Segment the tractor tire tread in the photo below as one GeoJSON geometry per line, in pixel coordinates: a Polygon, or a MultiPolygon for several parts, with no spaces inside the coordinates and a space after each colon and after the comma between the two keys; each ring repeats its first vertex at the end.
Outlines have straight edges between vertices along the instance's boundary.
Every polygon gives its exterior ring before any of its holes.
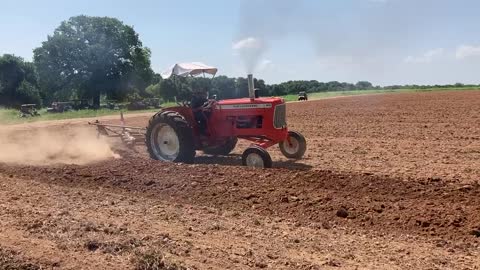
{"type": "Polygon", "coordinates": [[[280,145],[280,150],[285,157],[292,159],[301,159],[304,155],[307,149],[307,147],[306,140],[304,136],[298,132],[294,131],[289,131],[288,134],[293,137],[299,142],[300,146],[300,148],[298,152],[294,154],[290,154],[286,152],[283,146],[284,142],[280,142],[279,147],[280,145]]]}
{"type": "Polygon", "coordinates": [[[193,132],[192,128],[188,123],[183,116],[176,112],[172,111],[157,112],[149,121],[145,138],[147,147],[149,154],[152,159],[158,159],[154,152],[153,147],[151,143],[150,137],[152,136],[153,128],[157,125],[163,123],[168,125],[174,129],[177,134],[180,144],[180,149],[179,153],[177,157],[173,162],[178,162],[190,164],[194,162],[195,153],[195,149],[193,132]]]}
{"type": "Polygon", "coordinates": [[[255,152],[261,156],[263,160],[264,164],[264,168],[272,168],[273,164],[273,162],[270,155],[267,150],[257,145],[252,145],[245,150],[242,155],[242,164],[243,166],[247,166],[247,158],[250,153],[255,152]]]}

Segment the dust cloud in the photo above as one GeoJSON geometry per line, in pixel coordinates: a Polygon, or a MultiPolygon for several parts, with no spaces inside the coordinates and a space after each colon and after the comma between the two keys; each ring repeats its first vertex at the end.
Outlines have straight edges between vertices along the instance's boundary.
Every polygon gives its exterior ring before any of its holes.
{"type": "Polygon", "coordinates": [[[32,165],[74,164],[81,165],[87,164],[113,158],[121,157],[113,152],[108,141],[104,138],[97,138],[96,130],[86,127],[81,127],[69,128],[58,126],[43,128],[14,128],[0,125],[0,162],[6,163],[32,165]]]}

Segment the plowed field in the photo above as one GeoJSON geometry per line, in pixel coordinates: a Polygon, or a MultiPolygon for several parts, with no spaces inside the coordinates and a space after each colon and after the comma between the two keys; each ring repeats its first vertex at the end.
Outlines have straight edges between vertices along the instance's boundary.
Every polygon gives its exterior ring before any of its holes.
{"type": "MultiPolygon", "coordinates": [[[[248,144],[242,141],[231,156],[215,157],[198,154],[195,165],[172,164],[149,160],[144,147],[127,150],[110,141],[114,156],[102,145],[92,144],[87,133],[78,136],[77,130],[84,128],[86,120],[77,120],[2,127],[4,141],[22,141],[4,148],[16,152],[46,144],[37,134],[56,128],[55,142],[64,146],[40,158],[36,151],[29,152],[37,158],[17,154],[13,164],[4,153],[0,167],[0,269],[235,269],[480,269],[480,91],[465,91],[361,96],[288,104],[288,121],[290,127],[304,134],[307,139],[308,149],[304,160],[294,162],[285,159],[275,147],[269,150],[275,163],[273,169],[259,170],[240,167],[240,153],[248,144]],[[89,159],[91,149],[102,148],[102,154],[89,159]],[[170,268],[160,268],[162,263],[170,264],[170,268]],[[156,263],[159,268],[147,268],[156,263]]],[[[145,126],[150,114],[127,116],[126,124],[145,126]]],[[[108,122],[117,123],[113,118],[105,118],[108,122]]]]}

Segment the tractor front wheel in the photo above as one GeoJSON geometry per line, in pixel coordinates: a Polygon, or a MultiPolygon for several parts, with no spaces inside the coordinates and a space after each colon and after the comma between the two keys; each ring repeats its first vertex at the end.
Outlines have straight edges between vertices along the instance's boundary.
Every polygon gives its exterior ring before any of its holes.
{"type": "Polygon", "coordinates": [[[156,113],[150,120],[146,133],[146,146],[151,158],[158,160],[164,161],[188,163],[194,163],[195,151],[193,132],[191,127],[182,115],[176,112],[170,111],[156,113]]]}
{"type": "Polygon", "coordinates": [[[246,149],[242,155],[242,163],[244,166],[260,168],[271,168],[272,166],[272,160],[268,152],[264,149],[258,146],[250,146],[250,147],[246,149]]]}
{"type": "Polygon", "coordinates": [[[306,143],[304,136],[297,132],[293,131],[289,131],[287,140],[280,142],[279,146],[282,153],[285,157],[292,159],[301,159],[305,153],[307,148],[306,143]]]}

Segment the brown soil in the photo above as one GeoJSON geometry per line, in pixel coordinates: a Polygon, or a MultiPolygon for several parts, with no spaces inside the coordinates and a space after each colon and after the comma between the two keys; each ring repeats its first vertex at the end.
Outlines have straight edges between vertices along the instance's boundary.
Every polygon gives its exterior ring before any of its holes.
{"type": "MultiPolygon", "coordinates": [[[[239,155],[248,143],[241,143],[233,155],[226,157],[198,156],[196,165],[170,164],[149,160],[143,147],[137,147],[135,151],[116,148],[122,159],[107,159],[86,165],[53,165],[43,166],[0,164],[0,269],[4,266],[67,269],[106,269],[135,268],[142,261],[157,256],[162,260],[194,269],[334,269],[479,269],[480,222],[480,91],[363,96],[289,104],[289,125],[305,135],[309,147],[305,159],[298,162],[286,161],[277,149],[270,149],[276,168],[268,170],[256,170],[224,165],[240,165],[239,155]]],[[[127,117],[127,124],[144,126],[148,120],[148,115],[127,117]]],[[[49,128],[48,123],[43,123],[40,128],[49,128]]]]}

